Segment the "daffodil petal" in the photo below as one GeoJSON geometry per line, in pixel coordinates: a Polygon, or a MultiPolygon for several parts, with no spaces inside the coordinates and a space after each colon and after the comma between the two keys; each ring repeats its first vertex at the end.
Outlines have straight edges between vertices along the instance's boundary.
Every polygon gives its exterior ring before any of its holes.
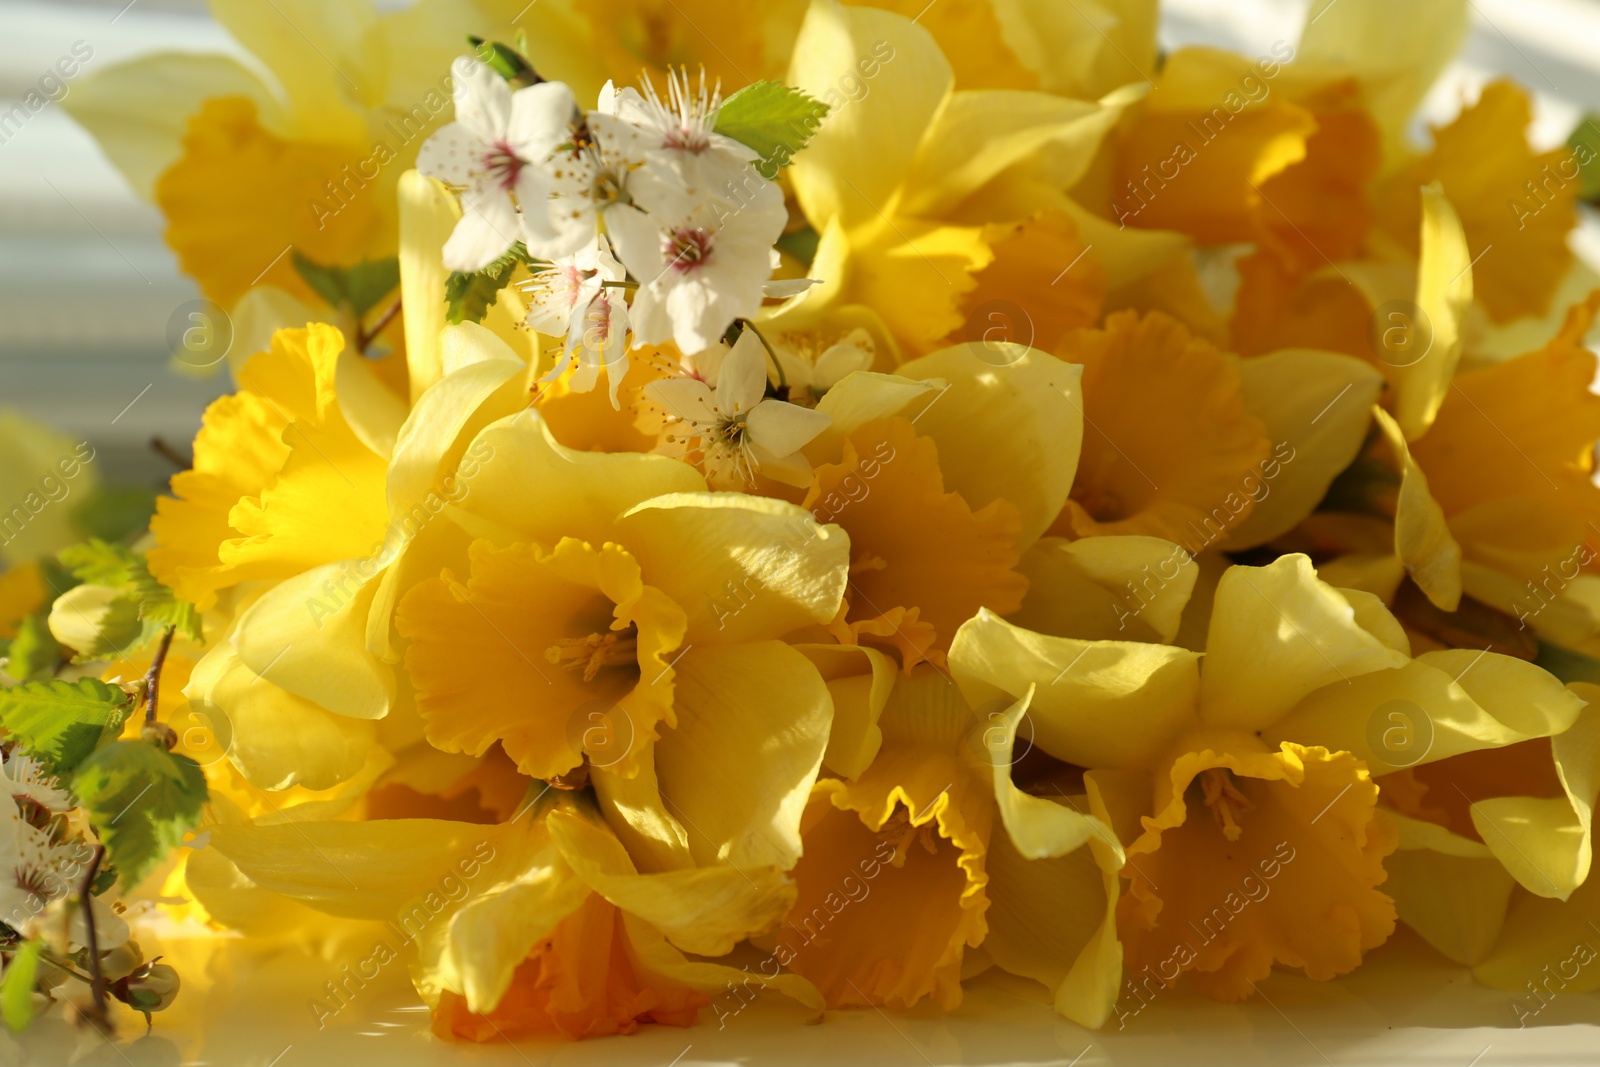
{"type": "Polygon", "coordinates": [[[234,639],[241,661],[259,676],[336,714],[365,719],[383,718],[394,699],[396,683],[392,668],[366,650],[366,619],[376,588],[375,582],[363,581],[342,563],[331,563],[282,582],[263,595],[241,616],[234,639]]]}
{"type": "Polygon", "coordinates": [[[405,307],[404,328],[411,400],[415,401],[443,375],[439,333],[446,324],[446,305],[442,295],[448,273],[443,265],[442,250],[461,216],[454,198],[443,185],[411,169],[400,176],[399,185],[399,267],[402,299],[405,307]]]}
{"type": "Polygon", "coordinates": [[[647,581],[663,590],[685,609],[690,623],[686,643],[726,643],[779,637],[804,626],[829,622],[837,615],[846,582],[849,553],[848,539],[838,527],[819,525],[809,512],[781,501],[727,493],[676,493],[649,500],[629,510],[617,523],[617,535],[639,559],[647,581]]]}
{"type": "Polygon", "coordinates": [[[1467,649],[1428,652],[1397,668],[1351,676],[1312,693],[1261,732],[1268,744],[1290,739],[1353,753],[1379,774],[1482,749],[1500,747],[1565,731],[1576,721],[1584,701],[1541,668],[1513,657],[1467,649]]]}
{"type": "Polygon", "coordinates": [[[948,654],[951,673],[974,709],[1002,699],[1008,704],[1034,686],[1034,695],[1027,714],[1035,744],[1056,758],[1085,767],[1104,768],[1147,768],[1185,731],[1195,725],[1194,710],[1200,687],[1199,654],[1181,648],[1130,642],[1077,640],[1036,634],[1011,624],[984,610],[960,628],[948,654]]]}
{"type": "Polygon", "coordinates": [[[974,343],[949,347],[901,366],[899,373],[912,379],[942,379],[946,384],[913,419],[919,432],[936,440],[946,488],[957,490],[974,510],[996,499],[1008,499],[1023,516],[1018,548],[1030,546],[1055,520],[1071,491],[1083,436],[1082,396],[1078,385],[1083,369],[1042,352],[1011,345],[974,343]],[[993,463],[993,456],[1011,456],[1006,464],[993,463]]]}
{"type": "Polygon", "coordinates": [[[1296,554],[1281,557],[1265,567],[1230,567],[1217,587],[1206,647],[1206,662],[1201,685],[1201,716],[1210,725],[1250,729],[1267,727],[1315,690],[1377,671],[1405,666],[1407,659],[1357,623],[1354,608],[1337,590],[1318,579],[1308,557],[1296,554]]]}
{"type": "Polygon", "coordinates": [[[489,454],[476,475],[462,510],[503,527],[521,539],[550,544],[567,535],[598,544],[617,538],[617,518],[634,506],[657,495],[705,490],[705,480],[688,464],[658,455],[589,453],[569,449],[557,442],[542,417],[530,409],[487,426],[474,442],[489,454]]]}
{"type": "Polygon", "coordinates": [[[185,693],[198,709],[219,708],[226,721],[229,743],[227,756],[251,784],[266,790],[282,790],[298,785],[311,790],[328,789],[355,776],[364,767],[375,740],[372,723],[332,713],[306,699],[266,681],[245,666],[231,646],[225,643],[213,647],[197,664],[185,693]]]}
{"type": "Polygon", "coordinates": [[[834,0],[812,0],[795,44],[787,82],[819,99],[826,98],[842,78],[857,78],[857,63],[891,55],[867,96],[834,110],[790,170],[796,194],[808,217],[821,223],[838,217],[847,227],[875,219],[889,209],[928,129],[952,91],[953,75],[949,64],[928,31],[904,16],[875,9],[843,6],[834,0]],[[874,146],[870,152],[860,151],[863,145],[874,146]]]}
{"type": "Polygon", "coordinates": [[[833,718],[823,762],[832,773],[847,779],[857,778],[872,762],[882,745],[882,732],[877,723],[892,691],[898,668],[891,658],[869,647],[831,644],[801,644],[793,647],[811,660],[826,684],[833,703],[833,718]]]}
{"type": "Polygon", "coordinates": [[[794,901],[794,889],[781,872],[769,867],[740,868],[726,865],[647,874],[638,874],[620,843],[609,832],[580,817],[558,811],[548,817],[549,830],[568,864],[585,884],[624,911],[648,921],[683,951],[710,956],[724,955],[744,937],[778,923],[794,901]]]}
{"type": "Polygon", "coordinates": [[[1288,532],[1315,508],[1336,476],[1348,466],[1363,446],[1370,419],[1370,410],[1384,387],[1383,377],[1367,363],[1350,356],[1304,349],[1288,349],[1238,361],[1246,409],[1266,423],[1268,437],[1274,444],[1278,477],[1262,481],[1262,496],[1237,525],[1230,529],[1221,546],[1228,551],[1264,544],[1288,532]]]}
{"type": "Polygon", "coordinates": [[[1398,917],[1448,958],[1468,966],[1486,956],[1499,936],[1515,882],[1483,844],[1450,833],[1444,827],[1391,813],[1399,829],[1399,849],[1386,858],[1384,891],[1394,899],[1398,917]]]}
{"type": "Polygon", "coordinates": [[[1044,634],[1086,640],[1153,640],[1168,644],[1175,638],[1199,570],[1185,549],[1163,539],[1141,535],[1087,537],[1074,541],[1052,537],[1042,538],[1023,554],[1017,569],[1029,579],[1029,590],[1020,609],[1006,616],[1015,625],[1044,634]]]}

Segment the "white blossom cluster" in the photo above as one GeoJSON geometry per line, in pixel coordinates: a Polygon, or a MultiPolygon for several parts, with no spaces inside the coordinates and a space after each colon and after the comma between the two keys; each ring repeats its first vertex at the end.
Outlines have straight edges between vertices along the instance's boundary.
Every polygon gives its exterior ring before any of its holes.
{"type": "Polygon", "coordinates": [[[713,473],[748,481],[758,471],[791,482],[810,476],[797,451],[828,424],[813,410],[766,397],[765,355],[753,338],[734,350],[729,381],[717,380],[728,350],[722,339],[735,321],[755,318],[765,298],[795,296],[812,282],[772,280],[787,213],[781,188],[759,171],[757,151],[716,131],[721,94],[682,70],[669,75],[665,100],[647,79],[642,91],[605,84],[594,110],[582,110],[567,85],[546,81],[515,89],[484,62],[464,56],[454,63],[456,119],[424,143],[417,168],[457,192],[463,213],[443,250],[444,266],[463,273],[485,270],[520,242],[537,267],[523,288],[529,298],[528,327],[566,340],[557,373],[577,361],[568,384],[577,390],[593,389],[604,367],[614,406],[631,347],[673,342],[683,357],[681,381],[652,383],[646,393],[689,431],[671,439],[691,442],[713,473]]]}

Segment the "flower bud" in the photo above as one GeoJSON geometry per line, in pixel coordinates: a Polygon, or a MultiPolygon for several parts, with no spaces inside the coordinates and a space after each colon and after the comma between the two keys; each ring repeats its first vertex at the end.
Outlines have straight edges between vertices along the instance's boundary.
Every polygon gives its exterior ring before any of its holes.
{"type": "Polygon", "coordinates": [[[112,984],[110,990],[117,999],[140,1011],[147,1013],[166,1009],[174,1002],[180,987],[180,979],[175,969],[168,965],[153,961],[139,967],[130,974],[112,984]]]}
{"type": "Polygon", "coordinates": [[[162,722],[150,722],[143,725],[141,729],[141,740],[162,747],[168,751],[174,750],[178,742],[177,734],[172,727],[162,722]]]}
{"type": "Polygon", "coordinates": [[[101,971],[106,980],[110,982],[129,976],[145,962],[142,951],[136,942],[130,940],[104,954],[101,960],[101,971]]]}

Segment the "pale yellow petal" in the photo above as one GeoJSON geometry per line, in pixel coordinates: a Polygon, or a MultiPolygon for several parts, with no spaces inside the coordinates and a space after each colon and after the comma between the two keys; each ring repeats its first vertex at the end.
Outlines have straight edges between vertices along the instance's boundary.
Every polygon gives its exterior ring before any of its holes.
{"type": "Polygon", "coordinates": [[[1151,766],[1162,752],[1196,723],[1195,708],[1200,686],[1199,655],[1183,648],[1119,641],[1082,641],[1030,633],[983,610],[958,631],[949,655],[950,670],[970,704],[977,708],[1002,698],[1008,704],[1035,686],[1027,717],[1035,744],[1057,759],[1093,768],[1140,768],[1151,766]]]}
{"type": "Polygon", "coordinates": [[[1396,420],[1409,441],[1419,438],[1431,424],[1449,388],[1463,349],[1462,322],[1473,296],[1471,256],[1460,220],[1437,182],[1422,188],[1422,235],[1418,271],[1416,309],[1420,320],[1428,324],[1429,346],[1419,360],[1394,369],[1396,420]]]}
{"type": "Polygon", "coordinates": [[[787,82],[820,99],[836,97],[841,78],[859,79],[858,62],[883,63],[869,93],[830,112],[813,140],[798,156],[790,172],[798,198],[807,216],[819,225],[836,218],[849,227],[893,213],[896,195],[928,128],[943,107],[954,83],[950,65],[927,30],[904,16],[869,8],[845,7],[833,0],[813,0],[795,45],[787,82]]]}
{"type": "Polygon", "coordinates": [[[439,335],[446,322],[445,283],[448,273],[442,264],[442,250],[461,214],[454,198],[441,184],[413,170],[402,174],[399,183],[399,264],[401,292],[405,310],[404,327],[411,396],[413,401],[442,376],[439,335]]]}
{"type": "Polygon", "coordinates": [[[848,537],[836,526],[820,526],[809,512],[781,501],[729,493],[676,493],[644,502],[630,510],[617,523],[617,536],[638,558],[647,582],[661,589],[685,609],[689,619],[688,643],[727,643],[780,637],[804,626],[829,622],[837,615],[845,588],[849,558],[848,537]]]}
{"type": "Polygon", "coordinates": [[[587,819],[557,810],[548,817],[549,830],[566,861],[584,883],[616,906],[651,923],[680,949],[700,955],[724,955],[749,934],[774,926],[793,905],[795,890],[782,873],[771,867],[739,868],[726,865],[640,875],[615,837],[587,819]]]}
{"type": "Polygon", "coordinates": [[[1384,861],[1389,876],[1383,890],[1394,899],[1398,917],[1448,958],[1468,966],[1484,958],[1499,937],[1515,882],[1484,844],[1452,834],[1443,827],[1391,813],[1400,830],[1400,847],[1384,861]]]}
{"type": "Polygon", "coordinates": [[[1052,524],[1068,497],[1077,468],[1083,433],[1082,396],[1078,385],[1083,368],[1038,351],[1007,344],[972,343],[947,348],[903,365],[898,372],[907,377],[947,383],[914,418],[919,432],[937,441],[945,487],[959,492],[974,510],[1004,498],[1018,509],[1023,519],[1017,547],[1029,546],[1052,524]]]}
{"type": "Polygon", "coordinates": [[[1044,634],[1088,640],[1152,640],[1168,644],[1175,638],[1199,570],[1190,555],[1179,546],[1154,536],[1092,536],[1073,541],[1052,537],[1043,538],[1023,554],[1017,568],[1029,579],[1029,590],[1021,608],[1007,617],[1013,624],[1044,634]]]}
{"type": "Polygon", "coordinates": [[[1232,551],[1267,543],[1289,531],[1315,508],[1336,476],[1352,462],[1363,445],[1370,420],[1370,409],[1385,386],[1382,376],[1364,361],[1345,355],[1306,349],[1287,349],[1237,362],[1246,409],[1265,423],[1268,437],[1275,447],[1274,459],[1267,461],[1277,477],[1253,479],[1254,487],[1246,487],[1257,503],[1227,534],[1221,548],[1232,551]]]}
{"type": "Polygon", "coordinates": [[[1354,608],[1338,591],[1317,577],[1308,556],[1286,555],[1264,567],[1233,566],[1223,576],[1216,591],[1201,687],[1201,715],[1211,725],[1257,730],[1272,724],[1308,695],[1335,683],[1347,683],[1367,673],[1405,666],[1408,659],[1357,623],[1354,608]]]}
{"type": "Polygon", "coordinates": [[[332,712],[360,719],[377,719],[386,715],[395,696],[396,682],[392,668],[370,653],[366,646],[366,619],[377,586],[355,565],[339,561],[319,567],[275,585],[240,618],[234,639],[241,661],[256,674],[332,712]]]}

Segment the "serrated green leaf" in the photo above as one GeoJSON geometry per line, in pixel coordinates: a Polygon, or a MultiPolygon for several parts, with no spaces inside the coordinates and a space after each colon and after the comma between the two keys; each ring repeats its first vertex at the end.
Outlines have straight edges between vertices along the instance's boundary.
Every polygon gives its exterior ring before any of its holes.
{"type": "Polygon", "coordinates": [[[0,723],[29,754],[40,760],[51,774],[61,778],[71,774],[104,742],[115,738],[133,708],[134,699],[122,690],[90,677],[72,682],[56,680],[31,682],[0,690],[0,723]]]}
{"type": "Polygon", "coordinates": [[[530,261],[525,248],[519,241],[506,253],[482,271],[472,273],[451,272],[446,281],[447,320],[456,325],[463,321],[480,322],[496,301],[499,293],[510,281],[518,266],[530,261]]]}
{"type": "Polygon", "coordinates": [[[155,509],[156,494],[148,488],[138,486],[98,487],[73,509],[72,516],[74,524],[84,535],[112,542],[119,541],[147,528],[155,509]]]}
{"type": "Polygon", "coordinates": [[[304,281],[333,308],[349,308],[359,318],[395,289],[399,283],[398,257],[362,262],[350,267],[326,266],[309,259],[296,250],[292,254],[293,265],[304,281]]]}
{"type": "Polygon", "coordinates": [[[775,81],[759,81],[738,91],[724,101],[719,111],[715,131],[753,149],[760,157],[757,167],[766,178],[773,179],[814,136],[830,108],[802,91],[775,81]]]}
{"type": "Polygon", "coordinates": [[[129,890],[151,872],[182,839],[185,833],[197,827],[207,795],[204,772],[195,761],[143,740],[122,740],[103,746],[84,760],[73,779],[73,790],[110,857],[121,872],[121,887],[129,890]]]}
{"type": "Polygon", "coordinates": [[[13,1033],[20,1032],[28,1026],[34,1015],[33,989],[37,978],[38,965],[43,943],[39,941],[26,941],[17,947],[0,978],[0,1018],[13,1033]]]}
{"type": "Polygon", "coordinates": [[[123,594],[126,601],[114,603],[101,624],[99,637],[91,649],[79,649],[80,658],[89,659],[111,654],[127,654],[151,645],[169,626],[193,640],[201,639],[200,613],[191,605],[178,599],[170,589],[152,577],[143,558],[128,548],[96,539],[91,540],[62,550],[57,556],[82,583],[107,587],[123,594]]]}
{"type": "Polygon", "coordinates": [[[40,614],[27,617],[21,621],[7,651],[6,674],[18,681],[28,681],[50,676],[60,662],[62,650],[48,628],[47,616],[40,614]]]}
{"type": "Polygon", "coordinates": [[[92,538],[85,542],[62,549],[56,556],[81,583],[100,585],[118,589],[130,589],[145,571],[143,563],[136,553],[124,546],[108,542],[98,538],[92,538]]]}

